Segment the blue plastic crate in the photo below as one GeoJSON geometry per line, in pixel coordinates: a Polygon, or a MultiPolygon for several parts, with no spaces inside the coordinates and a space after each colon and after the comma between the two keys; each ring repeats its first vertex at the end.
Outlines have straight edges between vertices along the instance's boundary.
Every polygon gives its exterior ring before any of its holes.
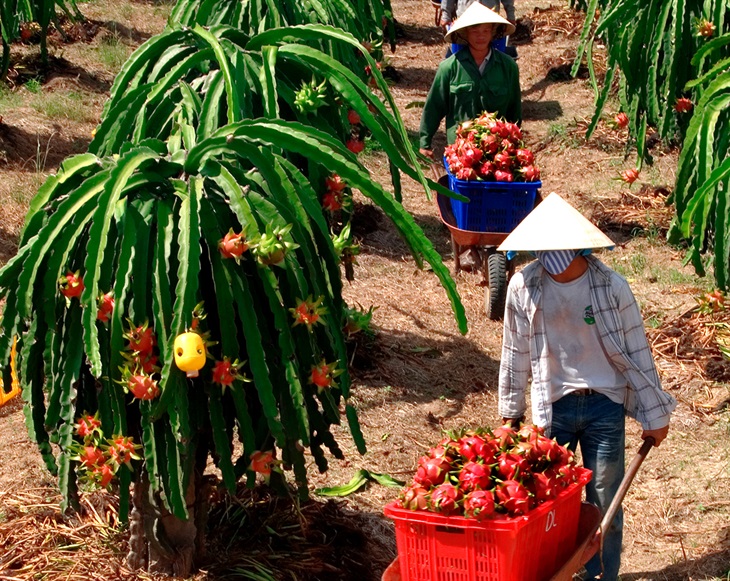
{"type": "Polygon", "coordinates": [[[541,182],[488,182],[456,179],[450,172],[448,175],[449,189],[470,199],[468,203],[451,199],[452,209],[458,229],[478,232],[509,233],[521,222],[534,207],[537,192],[541,187],[541,182]]]}

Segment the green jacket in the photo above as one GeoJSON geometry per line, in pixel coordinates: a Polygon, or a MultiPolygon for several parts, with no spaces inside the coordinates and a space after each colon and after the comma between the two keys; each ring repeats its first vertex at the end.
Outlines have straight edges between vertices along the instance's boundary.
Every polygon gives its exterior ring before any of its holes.
{"type": "Polygon", "coordinates": [[[464,48],[440,63],[423,110],[420,127],[420,149],[431,149],[431,141],[439,126],[442,119],[446,117],[446,135],[448,144],[455,142],[456,128],[459,123],[476,117],[485,111],[496,112],[498,117],[504,117],[507,121],[519,123],[522,119],[521,96],[518,67],[514,60],[498,50],[493,50],[482,75],[468,48],[464,48]]]}

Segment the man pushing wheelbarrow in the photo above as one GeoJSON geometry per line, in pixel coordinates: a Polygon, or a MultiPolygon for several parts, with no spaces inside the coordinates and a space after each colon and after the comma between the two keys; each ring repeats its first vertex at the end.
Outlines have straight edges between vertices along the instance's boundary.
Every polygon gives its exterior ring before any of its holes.
{"type": "MultiPolygon", "coordinates": [[[[511,277],[507,292],[499,383],[499,412],[504,422],[517,423],[524,419],[526,411],[526,389],[531,380],[532,421],[561,444],[573,449],[579,448],[584,466],[593,472],[593,478],[586,488],[587,500],[605,513],[624,479],[625,413],[634,418],[643,426],[642,439],[651,439],[657,447],[667,436],[670,416],[676,405],[674,398],[662,390],[637,303],[625,279],[592,255],[592,250],[613,247],[613,242],[569,204],[554,193],[537,206],[503,242],[498,250],[509,252],[529,252],[538,259],[511,277]]],[[[611,526],[602,532],[602,551],[589,561],[579,579],[616,581],[619,573],[623,525],[622,512],[618,510],[611,526]]]]}

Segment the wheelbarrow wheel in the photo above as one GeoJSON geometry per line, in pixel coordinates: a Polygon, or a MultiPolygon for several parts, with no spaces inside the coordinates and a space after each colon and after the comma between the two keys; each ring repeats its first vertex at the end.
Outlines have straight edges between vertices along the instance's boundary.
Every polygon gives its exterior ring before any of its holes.
{"type": "Polygon", "coordinates": [[[488,318],[492,320],[499,320],[503,318],[506,298],[507,286],[507,260],[505,254],[498,252],[494,252],[488,255],[487,264],[487,276],[488,284],[485,288],[485,308],[488,318]]]}

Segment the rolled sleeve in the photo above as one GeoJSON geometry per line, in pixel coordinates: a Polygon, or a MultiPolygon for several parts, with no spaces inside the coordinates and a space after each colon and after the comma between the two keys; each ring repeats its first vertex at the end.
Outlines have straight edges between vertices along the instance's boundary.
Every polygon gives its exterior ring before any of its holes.
{"type": "Polygon", "coordinates": [[[624,333],[624,348],[627,357],[635,364],[635,368],[628,374],[630,383],[636,399],[636,418],[645,430],[652,430],[665,427],[669,422],[670,416],[676,405],[676,400],[662,389],[661,383],[647,338],[643,319],[637,303],[628,283],[623,283],[619,289],[618,297],[619,307],[618,313],[624,333]]]}

